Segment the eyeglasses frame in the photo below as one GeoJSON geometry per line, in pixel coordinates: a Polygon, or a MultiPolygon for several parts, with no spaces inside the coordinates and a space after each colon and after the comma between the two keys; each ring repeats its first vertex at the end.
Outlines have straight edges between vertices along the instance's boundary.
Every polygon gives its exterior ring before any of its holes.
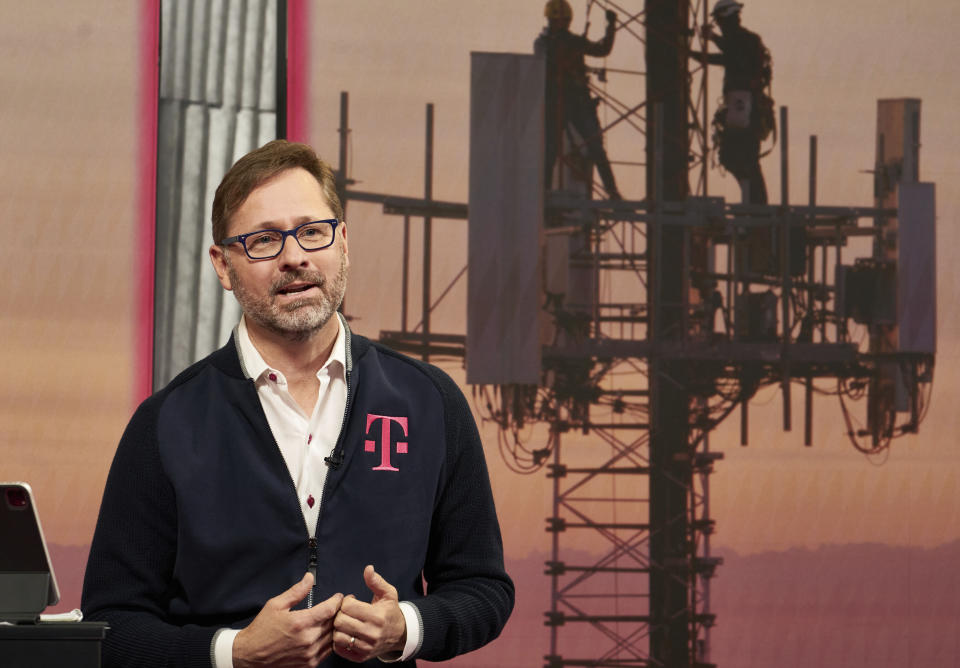
{"type": "Polygon", "coordinates": [[[263,229],[226,238],[219,242],[220,247],[240,242],[248,258],[255,261],[272,259],[278,257],[283,251],[287,237],[291,235],[304,252],[313,252],[328,248],[336,242],[336,230],[341,221],[337,218],[306,221],[289,230],[263,229]],[[276,254],[265,257],[252,257],[246,245],[246,239],[251,236],[265,233],[266,232],[275,232],[281,234],[281,242],[280,247],[276,254]],[[297,235],[298,231],[305,226],[326,223],[331,225],[332,233],[330,242],[324,246],[308,249],[303,247],[297,235]]]}

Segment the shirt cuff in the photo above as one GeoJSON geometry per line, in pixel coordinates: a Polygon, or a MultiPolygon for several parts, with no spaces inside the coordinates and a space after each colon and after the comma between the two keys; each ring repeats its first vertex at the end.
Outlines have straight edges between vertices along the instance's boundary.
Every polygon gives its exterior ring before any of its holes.
{"type": "Polygon", "coordinates": [[[213,668],[233,668],[232,655],[234,641],[240,630],[237,629],[222,628],[214,636],[212,643],[212,650],[213,668]]]}
{"type": "MultiPolygon", "coordinates": [[[[423,633],[422,623],[419,612],[415,605],[406,601],[399,602],[400,609],[404,617],[406,628],[406,640],[402,653],[398,656],[394,655],[386,657],[380,657],[381,662],[388,663],[406,661],[413,657],[419,650],[422,645],[423,633]]],[[[214,668],[223,668],[218,665],[214,668]]]]}

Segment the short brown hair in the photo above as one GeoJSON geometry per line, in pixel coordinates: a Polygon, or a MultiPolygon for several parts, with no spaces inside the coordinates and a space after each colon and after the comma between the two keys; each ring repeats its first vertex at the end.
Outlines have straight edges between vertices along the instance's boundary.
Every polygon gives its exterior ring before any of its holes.
{"type": "Polygon", "coordinates": [[[212,207],[212,230],[214,243],[218,244],[226,237],[229,220],[256,188],[283,171],[294,168],[303,168],[317,180],[335,216],[342,221],[343,211],[337,191],[333,169],[319,158],[310,146],[280,139],[272,141],[240,158],[225,175],[216,191],[212,207]]]}

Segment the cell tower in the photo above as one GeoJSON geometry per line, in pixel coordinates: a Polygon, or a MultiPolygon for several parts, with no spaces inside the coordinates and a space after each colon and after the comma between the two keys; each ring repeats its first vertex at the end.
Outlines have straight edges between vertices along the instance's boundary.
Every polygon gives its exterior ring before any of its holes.
{"type": "MultiPolygon", "coordinates": [[[[532,55],[472,53],[469,205],[432,200],[432,105],[428,106],[424,198],[401,197],[351,190],[344,149],[339,163],[344,199],[383,203],[384,212],[405,217],[401,329],[381,332],[382,342],[421,356],[463,356],[481,414],[499,427],[501,452],[518,473],[546,472],[553,486],[553,511],[547,522],[552,554],[545,568],[552,585],[544,666],[655,666],[708,668],[710,660],[710,581],[722,563],[711,553],[710,474],[722,455],[710,449],[710,432],[739,409],[742,444],[748,443],[748,402],[761,387],[781,388],[784,430],[793,428],[791,393],[798,387],[804,396],[804,444],[813,445],[813,396],[836,394],[854,446],[867,454],[881,452],[899,435],[916,432],[927,405],[935,348],[934,187],[918,181],[919,100],[879,101],[875,206],[824,206],[816,201],[816,137],[810,137],[809,192],[805,204],[790,204],[788,111],[779,112],[781,192],[779,204],[732,204],[707,195],[709,156],[706,65],[688,59],[689,51],[707,48],[696,26],[706,22],[704,2],[646,0],[644,10],[622,16],[618,29],[645,40],[646,99],[634,104],[619,101],[605,89],[595,91],[616,119],[634,124],[646,134],[646,193],[642,201],[600,201],[574,136],[558,169],[567,170],[563,190],[544,191],[544,62],[532,55]],[[434,219],[469,220],[467,332],[439,334],[431,329],[431,224],[434,219]],[[408,327],[409,228],[413,217],[424,220],[421,324],[408,327]],[[866,397],[866,420],[858,428],[850,403],[866,397]]],[[[342,147],[348,134],[346,95],[341,104],[342,147]]]]}

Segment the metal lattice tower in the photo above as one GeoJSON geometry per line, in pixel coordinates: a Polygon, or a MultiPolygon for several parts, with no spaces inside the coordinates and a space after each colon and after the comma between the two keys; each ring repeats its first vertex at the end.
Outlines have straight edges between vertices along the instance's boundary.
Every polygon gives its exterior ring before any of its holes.
{"type": "MultiPolygon", "coordinates": [[[[846,401],[869,395],[867,428],[849,430],[853,444],[867,454],[882,451],[894,436],[915,432],[924,410],[933,364],[932,345],[921,336],[896,337],[882,295],[892,262],[918,263],[933,246],[914,245],[917,257],[907,259],[890,236],[905,219],[932,230],[932,191],[901,167],[904,152],[878,150],[878,195],[875,207],[832,207],[816,203],[816,139],[810,140],[810,192],[806,206],[789,205],[786,109],[780,114],[780,205],[731,204],[707,194],[710,150],[706,62],[689,60],[691,51],[707,51],[697,26],[707,22],[707,5],[701,0],[647,0],[643,10],[632,14],[609,2],[622,15],[617,29],[643,40],[647,65],[645,99],[621,102],[607,88],[593,90],[614,114],[606,129],[625,122],[646,135],[646,199],[618,202],[590,199],[599,189],[589,180],[541,198],[542,188],[516,185],[535,168],[500,174],[531,156],[508,139],[498,142],[507,152],[476,168],[471,140],[471,171],[501,179],[476,200],[472,180],[470,206],[431,199],[432,105],[428,105],[425,195],[422,199],[354,191],[345,175],[346,97],[341,103],[341,178],[345,200],[377,202],[404,222],[401,330],[381,332],[381,342],[425,358],[466,356],[468,381],[487,383],[476,390],[481,416],[499,428],[500,449],[510,467],[523,474],[545,470],[553,489],[553,511],[547,522],[552,552],[545,571],[551,582],[547,667],[588,666],[703,668],[710,667],[711,581],[721,563],[711,552],[710,474],[722,455],[710,449],[709,433],[739,408],[742,444],[747,444],[748,402],[760,387],[777,386],[783,394],[783,428],[792,429],[791,390],[800,385],[805,395],[804,444],[811,445],[813,394],[835,394],[850,425],[846,401]],[[525,243],[538,244],[544,277],[533,308],[514,308],[507,317],[485,309],[484,316],[525,319],[518,332],[536,368],[526,380],[470,381],[471,366],[484,354],[470,339],[470,313],[477,305],[468,302],[468,335],[432,331],[429,314],[450,288],[434,301],[429,289],[431,222],[466,219],[491,202],[510,218],[499,233],[489,227],[497,215],[479,215],[485,237],[524,227],[525,243]],[[409,229],[412,217],[425,220],[420,325],[408,328],[409,229]],[[875,240],[872,256],[852,267],[840,264],[844,248],[858,238],[875,240]],[[850,320],[868,327],[872,341],[858,344],[850,333],[850,320]],[[534,214],[527,218],[510,209],[514,200],[534,214]],[[866,297],[849,285],[878,287],[866,297]]],[[[502,111],[531,91],[513,68],[520,62],[528,74],[536,70],[523,54],[500,69],[505,88],[490,106],[502,111]]],[[[471,240],[470,263],[530,264],[528,244],[513,259],[476,254],[471,240]]],[[[513,298],[517,285],[483,285],[489,304],[513,298]]],[[[509,344],[494,338],[486,361],[512,351],[509,344]]],[[[490,79],[477,98],[490,99],[490,79]]],[[[516,128],[490,126],[505,137],[516,128]]]]}

